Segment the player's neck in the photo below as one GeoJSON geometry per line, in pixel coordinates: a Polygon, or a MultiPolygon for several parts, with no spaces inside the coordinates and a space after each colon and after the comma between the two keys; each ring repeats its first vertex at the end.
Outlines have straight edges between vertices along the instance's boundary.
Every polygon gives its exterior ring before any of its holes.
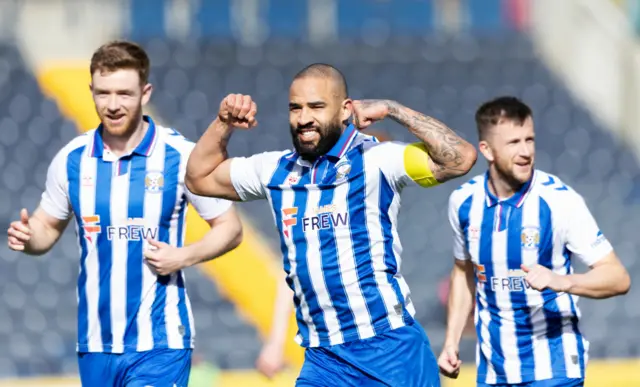
{"type": "Polygon", "coordinates": [[[489,180],[487,185],[490,192],[499,199],[507,199],[514,195],[523,185],[520,183],[515,183],[510,181],[503,176],[494,168],[490,168],[489,173],[489,180]]]}
{"type": "Polygon", "coordinates": [[[131,153],[140,143],[144,137],[148,129],[149,124],[141,118],[134,130],[132,130],[122,136],[112,136],[105,130],[102,135],[104,144],[112,153],[118,157],[131,153]]]}

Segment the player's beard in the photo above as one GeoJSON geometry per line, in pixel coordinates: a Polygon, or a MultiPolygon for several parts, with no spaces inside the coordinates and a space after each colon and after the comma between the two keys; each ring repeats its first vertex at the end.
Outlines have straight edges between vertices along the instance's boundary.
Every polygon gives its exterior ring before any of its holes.
{"type": "Polygon", "coordinates": [[[142,115],[142,108],[140,105],[133,110],[125,111],[119,114],[123,115],[121,121],[114,124],[110,119],[110,113],[106,112],[99,114],[103,129],[109,135],[113,137],[126,138],[131,136],[135,132],[139,125],[142,115]]]}
{"type": "Polygon", "coordinates": [[[342,133],[342,126],[339,120],[337,118],[331,122],[314,128],[319,135],[319,141],[315,144],[305,142],[301,142],[298,135],[300,130],[309,129],[312,125],[306,126],[290,127],[293,144],[296,151],[303,159],[310,161],[315,161],[318,157],[327,153],[338,141],[342,133]]]}
{"type": "Polygon", "coordinates": [[[514,191],[518,191],[518,189],[528,182],[532,175],[534,166],[533,159],[529,165],[530,171],[526,176],[519,176],[514,172],[513,168],[515,168],[515,162],[511,167],[507,166],[503,166],[501,162],[495,162],[494,167],[500,179],[507,183],[514,191]]]}

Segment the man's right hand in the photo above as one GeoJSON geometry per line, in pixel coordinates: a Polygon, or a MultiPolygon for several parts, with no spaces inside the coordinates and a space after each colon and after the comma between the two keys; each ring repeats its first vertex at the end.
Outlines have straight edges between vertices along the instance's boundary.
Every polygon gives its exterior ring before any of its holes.
{"type": "Polygon", "coordinates": [[[8,244],[9,248],[15,251],[25,251],[26,245],[30,239],[32,234],[32,230],[29,224],[29,215],[27,209],[22,209],[20,215],[20,220],[12,222],[8,230],[8,244]]]}
{"type": "Polygon", "coordinates": [[[233,127],[244,129],[248,129],[256,126],[257,124],[256,116],[257,112],[257,106],[250,96],[239,94],[230,94],[222,100],[218,115],[219,120],[233,127]]]}
{"type": "Polygon", "coordinates": [[[455,379],[459,376],[460,368],[462,363],[458,356],[458,349],[453,346],[449,345],[444,347],[440,356],[439,355],[438,363],[440,371],[444,376],[455,379]]]}

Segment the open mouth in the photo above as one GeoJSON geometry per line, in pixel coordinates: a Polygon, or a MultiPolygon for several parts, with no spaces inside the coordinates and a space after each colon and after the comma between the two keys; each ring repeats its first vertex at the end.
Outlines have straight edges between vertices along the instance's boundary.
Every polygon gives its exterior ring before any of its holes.
{"type": "Polygon", "coordinates": [[[124,122],[126,115],[124,114],[107,114],[106,117],[110,124],[117,125],[121,124],[124,122]]]}
{"type": "Polygon", "coordinates": [[[303,129],[299,129],[297,130],[297,134],[300,140],[304,142],[309,142],[314,140],[318,138],[319,134],[317,130],[314,128],[307,128],[303,129]]]}

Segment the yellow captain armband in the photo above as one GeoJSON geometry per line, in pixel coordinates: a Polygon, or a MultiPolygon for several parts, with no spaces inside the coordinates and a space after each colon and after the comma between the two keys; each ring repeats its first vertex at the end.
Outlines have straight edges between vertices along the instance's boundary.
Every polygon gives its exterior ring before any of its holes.
{"type": "Polygon", "coordinates": [[[429,166],[429,155],[423,143],[414,143],[406,146],[404,153],[404,165],[407,175],[416,183],[423,187],[432,187],[440,184],[434,176],[429,166]]]}

